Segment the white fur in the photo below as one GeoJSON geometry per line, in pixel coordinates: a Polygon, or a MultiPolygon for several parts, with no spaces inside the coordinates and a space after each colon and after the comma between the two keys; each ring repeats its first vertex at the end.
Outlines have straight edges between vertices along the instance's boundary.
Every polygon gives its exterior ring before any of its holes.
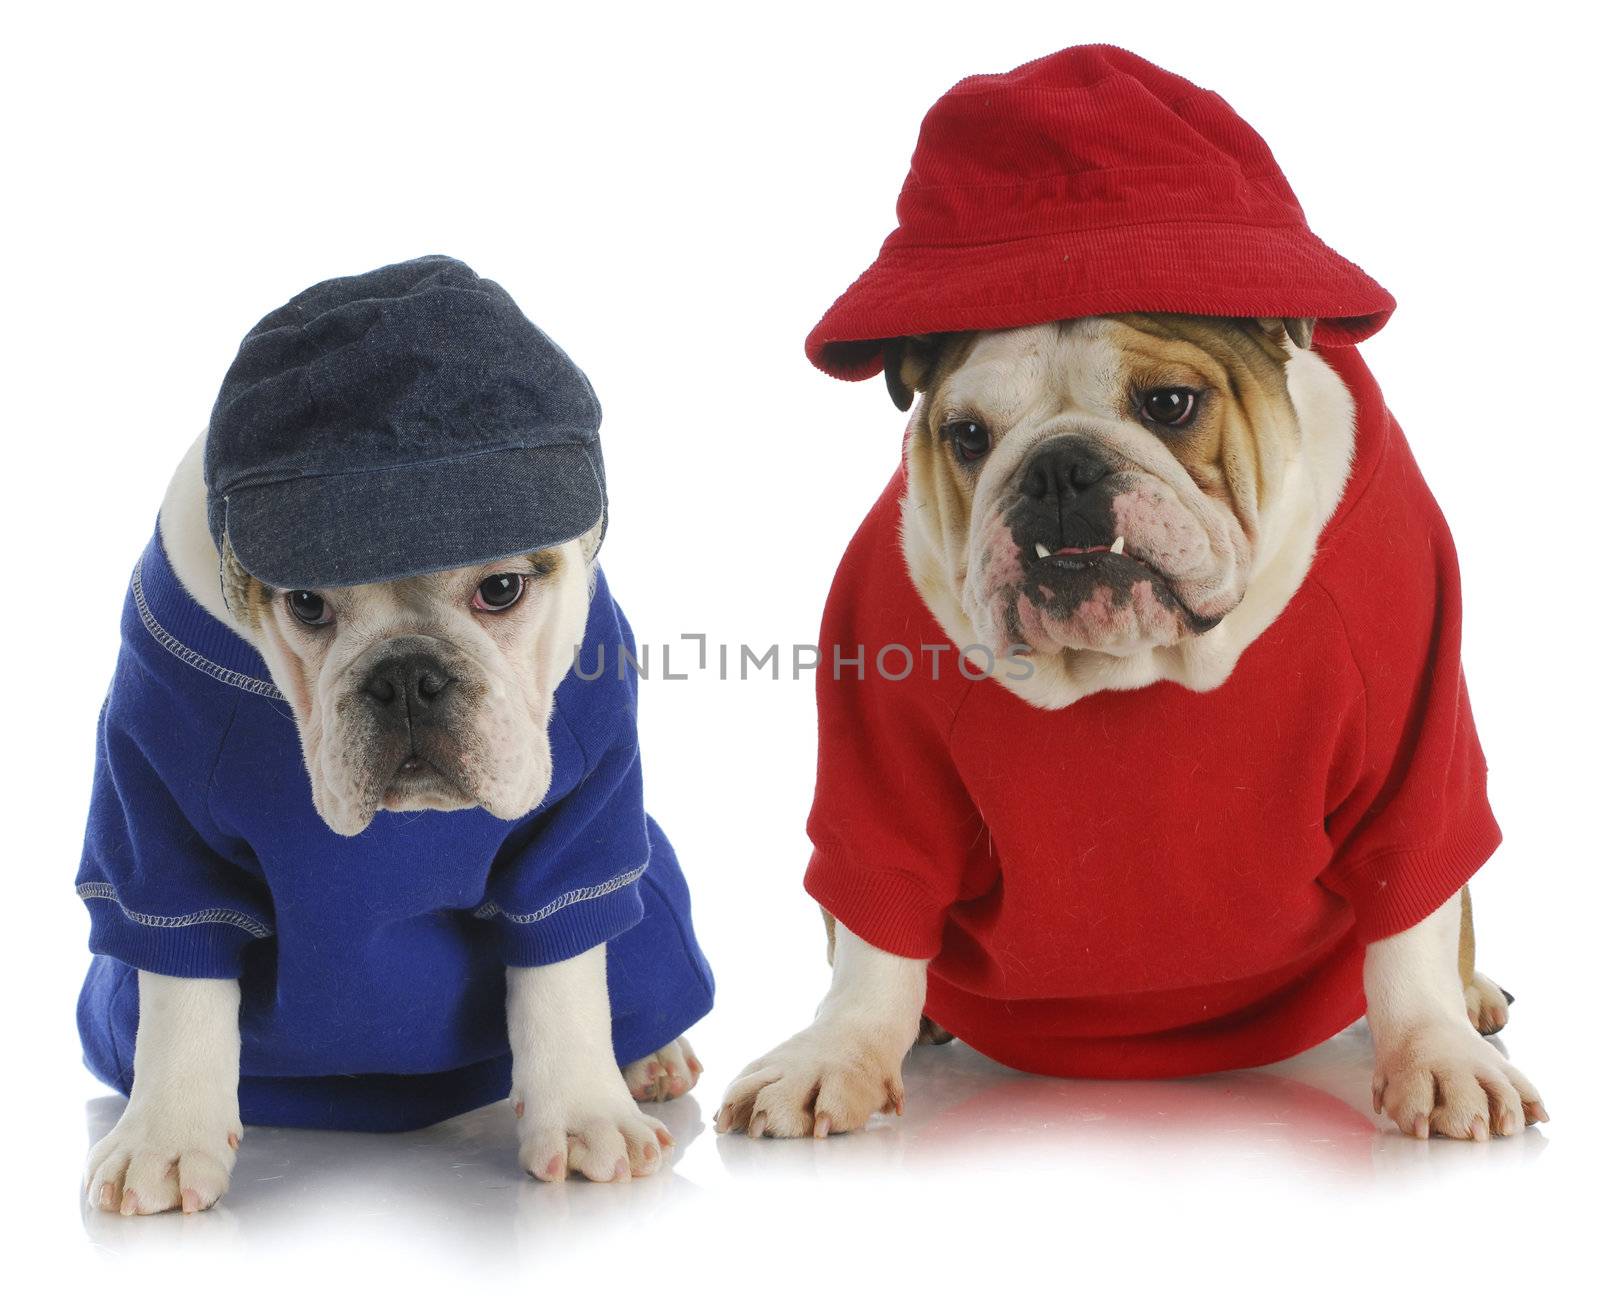
{"type": "Polygon", "coordinates": [[[170,479],[158,517],[164,550],[179,581],[208,614],[247,641],[257,642],[242,621],[231,614],[225,603],[220,581],[220,560],[209,530],[206,514],[206,492],[204,482],[204,458],[206,431],[202,431],[192,443],[170,479]]]}
{"type": "Polygon", "coordinates": [[[745,1068],[729,1087],[717,1116],[718,1132],[745,1127],[751,1136],[816,1137],[858,1129],[875,1113],[903,1108],[902,1061],[917,1037],[926,988],[928,961],[900,958],[870,945],[841,924],[836,924],[832,983],[811,1025],[745,1068]]]}
{"type": "Polygon", "coordinates": [[[86,1182],[89,1201],[94,1206],[128,1215],[160,1213],[180,1206],[186,1214],[210,1207],[227,1189],[242,1131],[237,1094],[239,1067],[239,985],[230,980],[176,978],[141,971],[138,975],[140,1013],[136,1039],[135,1077],[128,1105],[114,1129],[90,1151],[86,1182]]]}
{"type": "Polygon", "coordinates": [[[519,1161],[526,1172],[545,1180],[564,1179],[570,1170],[596,1181],[618,1181],[655,1172],[672,1140],[662,1123],[640,1112],[613,1055],[604,944],[549,967],[508,969],[507,1012],[513,1059],[512,1097],[521,1125],[519,1161]]]}
{"type": "MultiPolygon", "coordinates": [[[[644,1088],[664,1069],[668,1082],[657,1096],[680,1095],[695,1083],[700,1066],[682,1038],[621,1072],[615,1062],[603,946],[545,967],[507,970],[507,1010],[516,1108],[523,1121],[519,1162],[535,1176],[564,1178],[569,1170],[603,1182],[654,1173],[672,1139],[660,1122],[640,1113],[630,1094],[630,1081],[644,1088]]],[[[86,1186],[92,1206],[132,1215],[209,1208],[227,1189],[239,1138],[239,987],[236,981],[181,979],[139,972],[140,1018],[135,1047],[135,1079],[128,1105],[114,1129],[90,1153],[86,1186]]],[[[219,579],[219,557],[206,526],[202,433],[175,471],[160,514],[163,543],[179,581],[211,616],[259,647],[261,639],[227,611],[219,579]]],[[[537,657],[550,690],[571,661],[572,647],[563,637],[564,657],[548,639],[537,657]]]]}
{"type": "Polygon", "coordinates": [[[1374,1111],[1386,1113],[1402,1130],[1423,1139],[1433,1134],[1486,1141],[1490,1134],[1518,1133],[1530,1122],[1547,1117],[1536,1089],[1469,1022],[1457,960],[1463,902],[1459,893],[1424,920],[1405,931],[1367,947],[1363,980],[1376,1056],[1373,1096],[1374,1111]]]}

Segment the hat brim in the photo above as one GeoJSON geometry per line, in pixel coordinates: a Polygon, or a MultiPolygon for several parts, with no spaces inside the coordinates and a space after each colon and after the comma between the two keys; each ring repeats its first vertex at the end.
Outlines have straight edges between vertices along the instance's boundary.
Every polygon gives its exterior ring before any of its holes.
{"type": "Polygon", "coordinates": [[[845,292],[806,338],[807,357],[824,372],[844,380],[867,379],[881,370],[883,341],[916,334],[1013,328],[1101,314],[1159,312],[1238,317],[1303,317],[1316,319],[1316,342],[1331,346],[1351,345],[1378,331],[1394,311],[1394,298],[1366,273],[1302,228],[1177,221],[1063,233],[985,245],[928,247],[888,242],[876,261],[845,292]]]}
{"type": "Polygon", "coordinates": [[[363,472],[305,476],[233,490],[225,500],[224,523],[232,551],[246,571],[273,587],[315,589],[359,585],[459,568],[567,542],[590,530],[606,512],[602,477],[585,444],[503,449],[474,455],[363,472]]]}

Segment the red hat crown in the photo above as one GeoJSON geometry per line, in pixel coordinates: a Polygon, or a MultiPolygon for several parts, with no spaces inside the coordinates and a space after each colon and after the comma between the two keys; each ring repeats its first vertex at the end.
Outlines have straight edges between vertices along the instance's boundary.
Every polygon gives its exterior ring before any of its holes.
{"type": "Polygon", "coordinates": [[[879,368],[883,339],[917,333],[1002,328],[1120,310],[1317,318],[1322,342],[1354,342],[1377,330],[1394,307],[1388,292],[1316,239],[1265,141],[1219,96],[1117,47],[1097,45],[1069,48],[1002,74],[967,77],[942,96],[925,117],[897,208],[899,225],[884,243],[878,259],[831,309],[807,341],[808,354],[822,369],[845,378],[866,378],[879,368]]]}
{"type": "Polygon", "coordinates": [[[1265,142],[1218,96],[1116,47],[1092,46],[1067,49],[1002,75],[976,75],[958,83],[926,114],[897,210],[900,226],[892,241],[940,241],[956,223],[968,241],[1002,241],[1080,227],[1207,218],[1277,224],[1303,224],[1304,215],[1265,142]]]}

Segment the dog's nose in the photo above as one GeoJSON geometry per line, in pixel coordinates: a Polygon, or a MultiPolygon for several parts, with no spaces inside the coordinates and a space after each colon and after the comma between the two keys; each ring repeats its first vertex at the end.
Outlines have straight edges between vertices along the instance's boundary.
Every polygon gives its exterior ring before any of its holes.
{"type": "Polygon", "coordinates": [[[1105,479],[1110,472],[1110,466],[1096,451],[1080,440],[1068,439],[1046,443],[1030,462],[1021,481],[1022,492],[1029,498],[1038,501],[1063,501],[1072,499],[1105,479]]]}
{"type": "Polygon", "coordinates": [[[435,660],[424,654],[411,653],[391,656],[375,664],[361,687],[362,694],[380,708],[403,717],[429,708],[441,698],[452,683],[451,677],[435,660]]]}

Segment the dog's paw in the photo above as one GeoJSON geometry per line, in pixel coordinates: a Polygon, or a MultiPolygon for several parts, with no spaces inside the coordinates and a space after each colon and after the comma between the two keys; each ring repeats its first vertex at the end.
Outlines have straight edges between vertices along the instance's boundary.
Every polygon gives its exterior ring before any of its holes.
{"type": "Polygon", "coordinates": [[[728,1088],[716,1120],[717,1132],[745,1129],[752,1137],[821,1137],[862,1128],[874,1113],[904,1112],[904,1090],[901,1078],[901,1054],[861,1029],[817,1022],[745,1069],[728,1088]]]}
{"type": "Polygon", "coordinates": [[[1494,1047],[1467,1027],[1454,1023],[1424,1027],[1379,1054],[1373,1085],[1373,1112],[1387,1114],[1402,1131],[1423,1139],[1433,1135],[1485,1141],[1491,1134],[1506,1135],[1521,1132],[1527,1125],[1549,1119],[1536,1088],[1494,1047]]]}
{"type": "Polygon", "coordinates": [[[659,1050],[629,1064],[622,1069],[623,1077],[633,1098],[642,1102],[664,1102],[684,1095],[696,1085],[703,1068],[686,1037],[680,1037],[659,1050]]]}
{"type": "Polygon", "coordinates": [[[553,1097],[542,1100],[532,1093],[513,1097],[514,1109],[521,1122],[519,1164],[529,1174],[543,1181],[558,1181],[577,1174],[596,1182],[624,1181],[653,1174],[662,1165],[664,1153],[675,1141],[661,1122],[641,1112],[618,1074],[608,1088],[588,1097],[553,1097]]]}
{"type": "Polygon", "coordinates": [[[85,1182],[90,1207],[127,1216],[155,1214],[179,1208],[188,1214],[210,1208],[227,1190],[243,1130],[234,1110],[212,1120],[129,1106],[113,1130],[90,1151],[85,1182]]]}
{"type": "Polygon", "coordinates": [[[1485,1036],[1492,1035],[1500,1031],[1507,1023],[1509,1005],[1513,1002],[1511,995],[1481,973],[1475,973],[1473,979],[1464,989],[1465,1004],[1469,1020],[1476,1031],[1485,1036]]]}

